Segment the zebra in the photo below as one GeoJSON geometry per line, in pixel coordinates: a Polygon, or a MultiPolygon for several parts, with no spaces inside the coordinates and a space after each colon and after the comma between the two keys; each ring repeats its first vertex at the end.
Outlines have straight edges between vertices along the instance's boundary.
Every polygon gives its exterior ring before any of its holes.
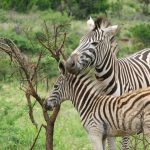
{"type": "MultiPolygon", "coordinates": [[[[110,95],[119,96],[124,93],[136,90],[141,88],[148,87],[150,84],[150,48],[144,49],[132,55],[125,58],[118,59],[116,56],[118,49],[117,43],[115,39],[115,35],[117,34],[118,30],[118,26],[116,25],[112,26],[112,25],[102,28],[100,28],[102,20],[99,17],[94,23],[93,29],[89,31],[86,35],[81,38],[79,45],[72,53],[66,62],[66,66],[67,70],[71,73],[76,74],[84,70],[89,67],[93,67],[95,71],[96,78],[99,83],[105,85],[104,91],[106,95],[110,95]]],[[[124,137],[122,149],[129,149],[128,146],[129,139],[126,139],[129,137],[124,137]]]]}
{"type": "Polygon", "coordinates": [[[129,135],[144,133],[146,136],[149,143],[150,143],[150,88],[145,89],[132,92],[117,97],[109,95],[102,95],[101,92],[102,87],[93,80],[88,74],[84,73],[80,73],[76,75],[67,73],[64,63],[60,61],[59,66],[61,74],[58,78],[50,95],[46,99],[44,103],[44,108],[47,110],[51,110],[55,107],[59,105],[66,100],[71,100],[74,106],[78,112],[80,116],[81,122],[83,126],[87,132],[91,141],[94,150],[105,150],[105,141],[107,137],[111,137],[129,135]]]}

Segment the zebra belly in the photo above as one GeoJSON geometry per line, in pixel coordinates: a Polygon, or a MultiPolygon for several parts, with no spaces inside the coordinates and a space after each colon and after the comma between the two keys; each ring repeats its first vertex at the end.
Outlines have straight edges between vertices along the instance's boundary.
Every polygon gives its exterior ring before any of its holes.
{"type": "Polygon", "coordinates": [[[113,137],[120,137],[124,136],[138,134],[142,132],[140,130],[136,131],[130,130],[125,130],[117,129],[115,130],[114,130],[107,134],[109,135],[106,136],[113,137]]]}
{"type": "Polygon", "coordinates": [[[123,136],[137,134],[141,133],[142,131],[142,124],[140,119],[136,117],[131,121],[130,119],[125,121],[124,119],[119,126],[121,128],[111,128],[111,127],[109,128],[107,134],[108,132],[108,136],[114,136],[112,137],[123,136]]]}

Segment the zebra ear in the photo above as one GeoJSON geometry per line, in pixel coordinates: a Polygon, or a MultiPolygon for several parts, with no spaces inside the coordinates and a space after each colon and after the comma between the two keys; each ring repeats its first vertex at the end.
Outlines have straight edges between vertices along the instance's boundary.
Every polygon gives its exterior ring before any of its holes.
{"type": "Polygon", "coordinates": [[[103,29],[103,31],[107,34],[114,36],[118,31],[119,30],[118,25],[113,25],[115,26],[110,26],[106,28],[103,29]]]}
{"type": "Polygon", "coordinates": [[[58,66],[61,73],[64,75],[66,74],[66,70],[65,63],[64,61],[60,61],[59,64],[59,66],[58,66]]]}
{"type": "Polygon", "coordinates": [[[95,23],[91,16],[90,15],[90,19],[87,21],[87,25],[90,30],[93,30],[95,27],[95,23]]]}

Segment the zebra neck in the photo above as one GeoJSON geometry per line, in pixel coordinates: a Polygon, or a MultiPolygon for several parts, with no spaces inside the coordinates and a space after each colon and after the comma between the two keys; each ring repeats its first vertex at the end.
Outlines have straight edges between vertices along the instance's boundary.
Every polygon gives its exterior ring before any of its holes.
{"type": "Polygon", "coordinates": [[[97,80],[102,81],[103,81],[109,78],[110,77],[114,76],[117,77],[118,73],[118,61],[115,55],[116,54],[111,53],[113,52],[108,52],[107,55],[105,55],[103,60],[102,60],[100,64],[96,63],[99,65],[96,65],[95,71],[95,75],[97,79],[97,80]]]}
{"type": "Polygon", "coordinates": [[[81,75],[77,77],[71,80],[73,81],[69,84],[71,85],[70,88],[70,99],[72,102],[77,111],[79,112],[80,116],[81,116],[84,111],[82,111],[86,109],[91,106],[91,101],[94,101],[93,98],[96,94],[97,96],[99,92],[100,91],[98,86],[95,83],[95,81],[92,81],[92,80],[89,76],[85,75],[81,75]]]}
{"type": "Polygon", "coordinates": [[[109,51],[103,60],[101,64],[96,66],[95,71],[95,76],[98,82],[105,87],[103,91],[105,94],[110,95],[112,94],[117,95],[119,94],[118,87],[119,86],[118,83],[118,60],[115,55],[115,54],[110,51],[109,51]],[[117,94],[115,93],[116,91],[117,93],[117,94]]]}

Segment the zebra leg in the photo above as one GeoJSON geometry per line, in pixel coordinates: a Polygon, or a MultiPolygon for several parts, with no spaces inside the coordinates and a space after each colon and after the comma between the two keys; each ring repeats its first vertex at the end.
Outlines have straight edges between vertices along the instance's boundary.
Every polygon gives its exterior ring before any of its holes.
{"type": "Polygon", "coordinates": [[[109,150],[116,150],[115,138],[113,137],[109,137],[107,138],[109,150]]]}
{"type": "Polygon", "coordinates": [[[143,127],[144,131],[144,134],[146,137],[147,142],[150,144],[150,127],[149,129],[150,125],[149,124],[149,128],[147,125],[147,127],[143,127]]]}
{"type": "Polygon", "coordinates": [[[102,140],[102,135],[97,135],[99,134],[95,135],[97,134],[89,134],[90,139],[92,143],[93,147],[94,150],[105,150],[104,147],[103,138],[102,140]]]}
{"type": "Polygon", "coordinates": [[[103,139],[103,150],[107,149],[106,148],[106,139],[107,138],[103,139]]]}
{"type": "Polygon", "coordinates": [[[122,139],[122,146],[121,150],[129,150],[129,137],[128,136],[124,136],[122,139]]]}

